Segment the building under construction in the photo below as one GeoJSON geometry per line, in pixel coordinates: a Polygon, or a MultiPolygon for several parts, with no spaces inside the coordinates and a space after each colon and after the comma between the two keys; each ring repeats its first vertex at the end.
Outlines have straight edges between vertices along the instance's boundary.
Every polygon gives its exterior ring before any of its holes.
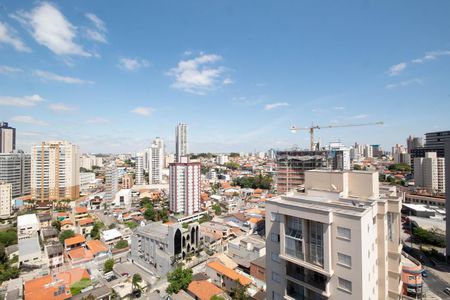
{"type": "Polygon", "coordinates": [[[276,157],[277,165],[277,174],[276,178],[277,192],[280,194],[285,193],[288,191],[298,189],[304,182],[304,171],[315,169],[326,168],[328,164],[327,162],[329,151],[288,150],[284,151],[277,151],[276,157]]]}

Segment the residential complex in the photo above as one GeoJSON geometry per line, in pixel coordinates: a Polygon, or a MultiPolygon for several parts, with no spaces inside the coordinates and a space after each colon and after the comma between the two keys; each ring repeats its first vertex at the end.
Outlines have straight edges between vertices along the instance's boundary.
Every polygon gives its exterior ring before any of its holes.
{"type": "Polygon", "coordinates": [[[424,157],[418,157],[414,158],[414,178],[416,186],[425,188],[428,192],[435,193],[445,193],[445,157],[437,157],[437,152],[426,152],[424,157]]]}
{"type": "Polygon", "coordinates": [[[181,123],[177,125],[175,134],[176,136],[176,162],[180,162],[181,161],[181,157],[188,155],[188,125],[186,124],[181,123]]]}
{"type": "Polygon", "coordinates": [[[314,170],[305,172],[305,193],[292,193],[267,200],[266,206],[266,231],[267,299],[399,299],[402,289],[400,258],[401,252],[400,235],[400,213],[402,197],[396,192],[395,187],[379,187],[377,172],[314,170]]]}
{"type": "Polygon", "coordinates": [[[0,122],[0,153],[9,153],[13,152],[16,148],[16,129],[14,128],[9,126],[7,122],[0,122]]]}
{"type": "Polygon", "coordinates": [[[176,214],[183,214],[188,216],[199,211],[200,207],[200,197],[201,175],[201,164],[197,162],[188,162],[188,158],[183,157],[181,162],[173,163],[169,165],[169,209],[176,214]]]}
{"type": "Polygon", "coordinates": [[[0,181],[0,218],[8,218],[11,216],[12,196],[12,184],[0,181]]]}
{"type": "Polygon", "coordinates": [[[32,198],[41,201],[52,201],[65,199],[74,200],[79,197],[80,189],[80,179],[79,150],[78,146],[66,141],[48,141],[32,147],[31,160],[31,194],[32,198]]]}
{"type": "Polygon", "coordinates": [[[0,153],[0,180],[12,184],[12,197],[16,198],[21,196],[30,195],[31,191],[31,154],[26,154],[20,151],[12,153],[0,153]]]}

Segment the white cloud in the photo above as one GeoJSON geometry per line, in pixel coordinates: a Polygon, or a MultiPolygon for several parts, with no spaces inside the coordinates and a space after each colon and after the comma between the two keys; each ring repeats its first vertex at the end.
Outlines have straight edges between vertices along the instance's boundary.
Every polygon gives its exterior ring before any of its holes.
{"type": "Polygon", "coordinates": [[[89,124],[100,124],[109,122],[109,120],[105,118],[101,117],[95,117],[91,119],[86,120],[88,121],[85,121],[89,124]]]}
{"type": "Polygon", "coordinates": [[[146,60],[145,59],[133,58],[129,58],[123,57],[119,59],[119,62],[118,67],[123,70],[130,71],[135,71],[141,68],[147,67],[151,64],[146,60]]]}
{"type": "Polygon", "coordinates": [[[18,73],[24,71],[21,69],[12,67],[3,65],[0,65],[0,74],[3,74],[8,75],[18,73]]]}
{"type": "Polygon", "coordinates": [[[424,63],[428,61],[434,60],[441,56],[450,56],[450,50],[438,50],[436,51],[430,51],[426,53],[423,57],[417,58],[412,60],[412,63],[424,63]]]}
{"type": "Polygon", "coordinates": [[[276,103],[266,104],[264,108],[266,110],[270,110],[282,107],[290,106],[289,105],[287,102],[278,102],[276,103]]]}
{"type": "Polygon", "coordinates": [[[337,106],[333,108],[336,110],[344,110],[345,108],[341,106],[337,106]]]}
{"type": "Polygon", "coordinates": [[[30,116],[23,115],[21,116],[15,116],[11,118],[12,121],[20,123],[24,123],[29,124],[41,126],[46,126],[49,124],[41,120],[38,120],[30,116]]]}
{"type": "Polygon", "coordinates": [[[359,115],[352,116],[351,119],[364,119],[369,117],[369,115],[367,114],[357,114],[359,115]]]}
{"type": "Polygon", "coordinates": [[[73,111],[76,109],[72,106],[64,103],[58,102],[60,103],[54,103],[49,105],[49,108],[54,111],[57,112],[68,112],[73,111]]]}
{"type": "Polygon", "coordinates": [[[94,41],[102,43],[107,43],[107,40],[106,35],[107,31],[105,23],[98,17],[95,14],[91,13],[86,13],[85,16],[92,22],[95,27],[95,29],[89,29],[91,28],[86,29],[86,37],[94,41]]]}
{"type": "Polygon", "coordinates": [[[390,84],[386,85],[385,88],[388,89],[393,89],[399,87],[404,87],[413,84],[417,84],[422,85],[424,81],[418,78],[414,78],[414,79],[403,81],[398,83],[390,84]]]}
{"type": "Polygon", "coordinates": [[[0,22],[0,44],[4,43],[13,47],[18,51],[23,52],[31,52],[31,49],[27,47],[19,37],[17,37],[15,33],[4,23],[0,22]]]}
{"type": "Polygon", "coordinates": [[[216,89],[221,85],[229,84],[232,82],[230,78],[223,78],[226,69],[221,66],[212,67],[212,65],[222,60],[221,55],[211,54],[207,54],[201,53],[200,56],[186,60],[181,60],[178,65],[167,72],[167,75],[174,77],[175,81],[171,87],[195,94],[204,95],[208,92],[216,89]]]}
{"type": "Polygon", "coordinates": [[[0,96],[0,105],[12,106],[21,107],[31,107],[36,105],[40,103],[41,102],[45,101],[41,96],[37,95],[33,95],[29,96],[18,97],[6,96],[0,96]]]}
{"type": "Polygon", "coordinates": [[[403,62],[398,64],[397,64],[390,67],[388,72],[390,76],[396,76],[403,72],[406,68],[407,67],[407,63],[403,62]]]}
{"type": "Polygon", "coordinates": [[[75,55],[88,57],[93,55],[84,50],[83,47],[75,42],[77,34],[77,28],[69,22],[61,12],[53,5],[47,2],[41,3],[29,12],[20,11],[11,16],[29,28],[34,39],[40,44],[48,48],[55,54],[65,56],[75,55]]]}
{"type": "Polygon", "coordinates": [[[153,113],[154,109],[150,107],[137,107],[130,111],[130,112],[143,116],[149,116],[153,113]]]}
{"type": "Polygon", "coordinates": [[[33,70],[33,75],[40,78],[45,81],[54,81],[61,82],[69,84],[94,84],[94,82],[93,81],[85,80],[73,77],[59,75],[54,73],[49,72],[40,70],[35,70],[34,72],[33,70]]]}

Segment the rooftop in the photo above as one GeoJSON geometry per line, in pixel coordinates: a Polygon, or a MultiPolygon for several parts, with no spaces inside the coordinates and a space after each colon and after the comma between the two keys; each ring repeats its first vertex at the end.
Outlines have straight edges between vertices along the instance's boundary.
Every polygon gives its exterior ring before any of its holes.
{"type": "Polygon", "coordinates": [[[20,239],[18,242],[19,253],[19,257],[28,256],[26,255],[34,254],[38,252],[40,253],[41,251],[39,241],[37,237],[33,237],[33,238],[24,239],[20,239]]]}
{"type": "Polygon", "coordinates": [[[109,241],[117,238],[121,238],[122,236],[122,235],[119,230],[114,228],[115,229],[106,230],[101,233],[102,237],[105,241],[109,241]]]}
{"type": "Polygon", "coordinates": [[[78,234],[71,238],[66,239],[64,242],[65,246],[70,246],[86,242],[86,240],[83,235],[78,234]]]}
{"type": "Polygon", "coordinates": [[[233,270],[226,267],[220,263],[216,261],[214,261],[207,264],[207,266],[211,268],[225,276],[233,280],[237,280],[239,281],[241,285],[245,285],[253,283],[250,279],[240,274],[233,270]]]}
{"type": "Polygon", "coordinates": [[[209,300],[214,296],[223,293],[223,290],[222,290],[212,283],[208,281],[204,280],[200,280],[202,281],[193,281],[189,284],[188,289],[188,291],[195,295],[199,300],[209,300]]]}
{"type": "Polygon", "coordinates": [[[264,256],[266,255],[262,256],[252,261],[251,264],[253,264],[257,266],[265,269],[266,267],[266,256],[264,256]]]}
{"type": "Polygon", "coordinates": [[[39,224],[39,222],[36,214],[25,214],[27,215],[22,215],[17,217],[17,222],[18,226],[25,226],[39,224]]]}

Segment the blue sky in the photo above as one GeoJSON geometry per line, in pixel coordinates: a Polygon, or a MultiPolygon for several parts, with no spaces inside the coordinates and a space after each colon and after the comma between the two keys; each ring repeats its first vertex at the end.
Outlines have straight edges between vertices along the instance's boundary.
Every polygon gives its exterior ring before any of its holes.
{"type": "Polygon", "coordinates": [[[316,135],[324,143],[340,140],[348,145],[356,142],[382,145],[389,149],[395,143],[404,143],[408,134],[420,135],[430,131],[450,129],[450,17],[450,2],[444,1],[377,1],[100,1],[72,1],[50,2],[5,0],[0,6],[0,118],[18,128],[18,145],[28,151],[31,144],[47,139],[66,139],[78,144],[83,152],[136,152],[149,145],[153,137],[160,136],[167,140],[167,151],[173,151],[175,125],[180,121],[190,125],[190,151],[195,152],[211,151],[218,152],[264,150],[271,148],[286,148],[294,145],[308,147],[307,131],[292,135],[288,129],[291,125],[306,126],[312,123],[323,125],[384,121],[386,125],[380,126],[320,130],[316,135]]]}

